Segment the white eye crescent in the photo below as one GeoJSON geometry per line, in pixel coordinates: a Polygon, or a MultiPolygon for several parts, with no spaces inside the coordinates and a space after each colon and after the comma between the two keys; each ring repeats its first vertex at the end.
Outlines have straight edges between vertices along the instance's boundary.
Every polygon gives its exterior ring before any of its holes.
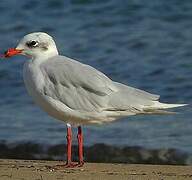
{"type": "Polygon", "coordinates": [[[34,40],[30,41],[25,44],[30,48],[33,48],[38,46],[38,42],[34,40]]]}

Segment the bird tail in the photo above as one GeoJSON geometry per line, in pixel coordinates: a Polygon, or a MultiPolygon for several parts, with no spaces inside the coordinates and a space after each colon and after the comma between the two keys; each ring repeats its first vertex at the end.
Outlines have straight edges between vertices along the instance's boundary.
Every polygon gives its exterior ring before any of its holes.
{"type": "Polygon", "coordinates": [[[144,110],[145,113],[154,114],[175,114],[175,112],[166,111],[163,109],[168,109],[173,108],[180,107],[188,105],[189,104],[172,104],[162,103],[158,101],[154,101],[154,104],[150,106],[145,107],[144,110]]]}
{"type": "Polygon", "coordinates": [[[154,104],[150,107],[153,109],[166,109],[180,107],[188,105],[189,104],[174,104],[162,103],[158,101],[154,101],[154,104]]]}

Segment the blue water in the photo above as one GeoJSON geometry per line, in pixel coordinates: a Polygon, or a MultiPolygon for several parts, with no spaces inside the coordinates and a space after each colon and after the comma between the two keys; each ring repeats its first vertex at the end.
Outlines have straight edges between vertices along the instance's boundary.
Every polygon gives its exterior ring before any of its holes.
{"type": "MultiPolygon", "coordinates": [[[[91,65],[102,71],[114,80],[124,83],[161,95],[161,101],[173,103],[192,103],[192,1],[170,0],[104,0],[49,0],[45,1],[31,0],[26,1],[24,0],[0,0],[0,49],[2,52],[8,48],[16,46],[18,40],[26,34],[36,31],[45,31],[55,38],[60,53],[91,65]]],[[[24,87],[22,76],[22,68],[24,61],[28,60],[24,57],[14,57],[13,59],[0,60],[0,140],[5,140],[9,142],[14,142],[31,141],[46,144],[55,144],[65,142],[65,124],[50,117],[36,106],[28,95],[24,87]]],[[[130,146],[137,145],[149,148],[175,148],[192,153],[192,113],[191,106],[176,109],[180,114],[164,116],[152,115],[154,116],[140,116],[130,117],[120,121],[102,126],[89,126],[84,128],[85,144],[89,145],[100,142],[110,144],[128,145],[130,146]]]]}

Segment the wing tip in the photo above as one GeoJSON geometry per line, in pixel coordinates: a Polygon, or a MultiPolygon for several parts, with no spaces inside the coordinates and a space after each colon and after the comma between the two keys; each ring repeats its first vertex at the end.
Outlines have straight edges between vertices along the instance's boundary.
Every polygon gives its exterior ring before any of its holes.
{"type": "Polygon", "coordinates": [[[189,104],[174,104],[162,103],[158,101],[154,101],[154,104],[148,107],[146,107],[146,110],[149,109],[147,110],[164,109],[174,108],[186,106],[189,104]]]}

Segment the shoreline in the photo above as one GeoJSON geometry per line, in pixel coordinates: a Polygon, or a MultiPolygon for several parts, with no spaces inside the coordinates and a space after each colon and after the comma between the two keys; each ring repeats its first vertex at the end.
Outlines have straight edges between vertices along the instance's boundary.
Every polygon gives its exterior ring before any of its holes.
{"type": "MultiPolygon", "coordinates": [[[[114,163],[137,164],[151,164],[168,165],[166,164],[173,165],[192,165],[192,155],[188,153],[183,152],[176,149],[148,149],[143,147],[137,146],[130,146],[120,147],[111,145],[103,144],[95,144],[91,146],[84,146],[84,161],[92,163],[114,163]]],[[[44,145],[30,142],[10,144],[5,142],[0,142],[0,158],[5,159],[16,159],[47,160],[65,160],[66,156],[66,144],[49,145],[44,145]]],[[[78,161],[78,145],[73,145],[72,148],[72,156],[74,161],[78,161]]]]}
{"type": "Polygon", "coordinates": [[[163,165],[125,164],[90,163],[86,163],[85,166],[77,168],[61,168],[57,169],[51,168],[57,165],[61,165],[65,162],[57,161],[30,160],[16,160],[0,159],[0,180],[8,180],[12,179],[17,180],[17,179],[28,180],[54,180],[52,179],[58,180],[72,179],[85,180],[83,179],[92,180],[104,179],[107,180],[116,180],[116,179],[120,180],[135,179],[135,180],[139,179],[146,180],[161,179],[165,180],[170,179],[174,179],[185,180],[192,179],[192,166],[163,165]]]}

